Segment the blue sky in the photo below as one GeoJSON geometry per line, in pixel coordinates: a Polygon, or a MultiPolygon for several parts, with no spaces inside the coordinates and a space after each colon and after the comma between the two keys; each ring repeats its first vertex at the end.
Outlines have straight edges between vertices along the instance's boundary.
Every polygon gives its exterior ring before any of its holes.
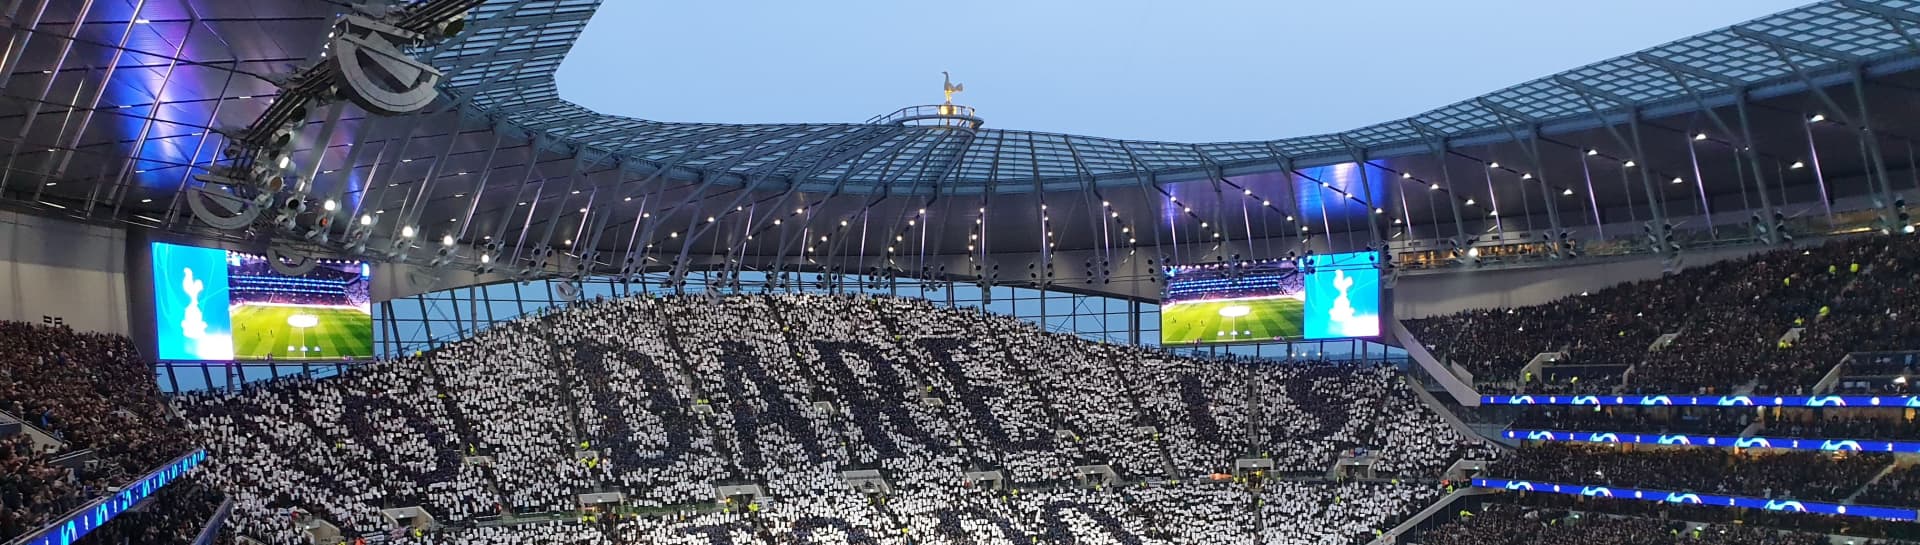
{"type": "Polygon", "coordinates": [[[599,111],[663,121],[728,122],[858,122],[903,106],[938,103],[943,69],[968,88],[955,101],[976,107],[991,127],[1184,142],[1278,138],[1344,130],[1410,115],[1538,77],[1804,4],[1803,0],[1620,0],[1577,2],[1558,0],[1108,1],[992,0],[941,3],[897,0],[832,0],[820,2],[717,0],[686,2],[606,0],[558,74],[562,97],[599,111]]]}

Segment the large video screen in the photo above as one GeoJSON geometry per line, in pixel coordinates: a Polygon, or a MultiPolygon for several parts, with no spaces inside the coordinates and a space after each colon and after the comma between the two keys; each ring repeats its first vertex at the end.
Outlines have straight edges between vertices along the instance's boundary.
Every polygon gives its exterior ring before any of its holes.
{"type": "Polygon", "coordinates": [[[1224,343],[1379,336],[1380,328],[1380,287],[1376,253],[1357,253],[1310,256],[1303,261],[1277,260],[1256,263],[1236,269],[1225,265],[1169,266],[1165,293],[1160,308],[1162,344],[1224,343]]]}
{"type": "Polygon", "coordinates": [[[159,357],[164,360],[309,360],[372,357],[373,336],[368,289],[371,272],[364,262],[324,261],[305,274],[291,277],[278,272],[260,255],[163,243],[152,243],[155,311],[159,357]]]}

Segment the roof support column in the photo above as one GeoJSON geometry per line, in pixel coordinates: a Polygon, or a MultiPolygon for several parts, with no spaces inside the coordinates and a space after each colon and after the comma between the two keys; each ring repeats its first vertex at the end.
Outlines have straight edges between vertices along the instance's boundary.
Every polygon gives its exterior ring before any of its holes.
{"type": "MultiPolygon", "coordinates": [[[[1648,232],[1656,253],[1678,252],[1680,248],[1673,236],[1673,227],[1668,220],[1664,202],[1651,177],[1649,166],[1642,164],[1638,169],[1643,188],[1649,200],[1649,207],[1653,216],[1653,224],[1648,226],[1648,232]]],[[[1640,128],[1640,112],[1638,108],[1629,108],[1629,131],[1632,153],[1640,161],[1645,161],[1646,155],[1643,149],[1640,128]]]]}

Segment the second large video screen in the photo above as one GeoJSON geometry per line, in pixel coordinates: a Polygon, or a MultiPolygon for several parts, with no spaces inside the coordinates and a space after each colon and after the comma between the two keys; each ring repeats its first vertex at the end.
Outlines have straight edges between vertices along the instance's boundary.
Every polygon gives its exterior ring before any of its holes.
{"type": "Polygon", "coordinates": [[[1380,335],[1380,287],[1376,253],[1355,253],[1311,256],[1300,262],[1280,260],[1255,264],[1237,271],[1221,265],[1170,267],[1161,308],[1161,342],[1165,345],[1363,337],[1380,335]]]}
{"type": "Polygon", "coordinates": [[[279,274],[262,255],[154,242],[152,250],[157,337],[160,359],[205,361],[279,359],[283,360],[365,358],[373,356],[372,318],[368,291],[370,272],[364,262],[326,261],[300,277],[279,274]]]}

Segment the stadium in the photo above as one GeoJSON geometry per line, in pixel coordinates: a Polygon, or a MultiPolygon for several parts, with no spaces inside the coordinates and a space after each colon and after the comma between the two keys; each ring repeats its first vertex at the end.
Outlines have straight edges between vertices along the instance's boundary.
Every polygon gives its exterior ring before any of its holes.
{"type": "MultiPolygon", "coordinates": [[[[0,545],[597,544],[1555,545],[1920,543],[1920,240],[1908,201],[1919,193],[1920,1],[1824,0],[1689,34],[1403,116],[1335,132],[1273,139],[1173,142],[1001,128],[952,72],[925,104],[891,104],[863,122],[669,123],[574,103],[557,77],[588,31],[645,36],[607,16],[629,4],[586,0],[15,0],[0,3],[0,131],[7,151],[0,184],[0,545]]],[[[701,43],[648,43],[677,52],[734,42],[794,48],[783,36],[715,31],[701,43]]],[[[623,49],[611,71],[676,84],[714,74],[645,71],[646,55],[623,49]]]]}

